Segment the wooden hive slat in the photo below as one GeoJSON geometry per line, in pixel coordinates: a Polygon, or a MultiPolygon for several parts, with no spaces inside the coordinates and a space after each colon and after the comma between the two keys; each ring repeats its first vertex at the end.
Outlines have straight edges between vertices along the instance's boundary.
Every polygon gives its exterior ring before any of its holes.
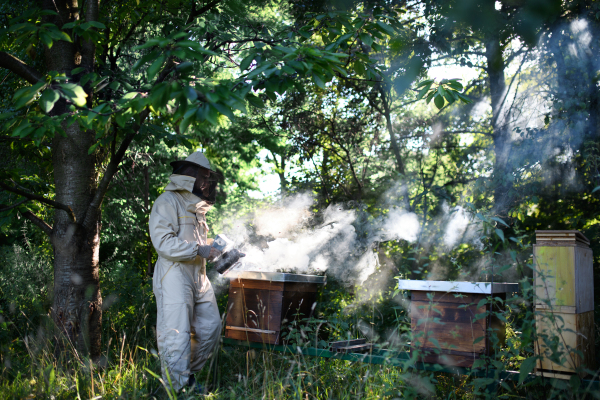
{"type": "Polygon", "coordinates": [[[311,316],[315,308],[317,292],[322,283],[292,282],[283,282],[258,279],[230,278],[228,310],[226,320],[225,337],[240,340],[244,340],[274,344],[279,344],[281,337],[281,331],[287,321],[297,318],[303,318],[311,316]]]}
{"type": "MultiPolygon", "coordinates": [[[[420,361],[465,367],[470,367],[476,359],[493,353],[488,327],[492,328],[499,340],[501,345],[505,342],[505,325],[499,318],[494,315],[490,318],[481,316],[490,310],[490,304],[485,304],[477,308],[479,301],[489,296],[484,294],[431,292],[413,290],[411,305],[411,328],[413,336],[413,342],[411,346],[411,352],[418,352],[420,361]]],[[[502,307],[499,302],[495,302],[495,311],[501,311],[502,307]]],[[[493,296],[505,299],[506,293],[498,293],[493,296]]]]}
{"type": "MultiPolygon", "coordinates": [[[[537,339],[535,347],[535,353],[543,356],[536,363],[536,371],[537,375],[550,374],[567,374],[559,377],[567,377],[581,367],[585,367],[592,370],[596,368],[594,332],[594,322],[593,311],[582,313],[565,313],[546,311],[536,311],[536,320],[537,339]],[[546,337],[550,339],[554,337],[558,338],[558,352],[562,353],[562,363],[554,363],[550,358],[552,352],[546,342],[546,337]]],[[[583,370],[580,375],[585,376],[583,370]]]]}
{"type": "Polygon", "coordinates": [[[548,245],[544,242],[538,242],[534,247],[534,256],[535,270],[534,274],[535,294],[535,303],[537,308],[552,308],[556,311],[581,313],[593,310],[594,305],[593,300],[593,251],[588,247],[561,245],[548,245]]]}

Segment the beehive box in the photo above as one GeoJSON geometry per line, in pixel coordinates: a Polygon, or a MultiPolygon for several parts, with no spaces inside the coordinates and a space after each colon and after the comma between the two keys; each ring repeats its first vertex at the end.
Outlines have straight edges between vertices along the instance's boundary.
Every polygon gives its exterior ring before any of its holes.
{"type": "Polygon", "coordinates": [[[229,298],[227,310],[225,337],[240,340],[273,344],[279,344],[281,340],[281,332],[286,322],[298,318],[307,318],[313,315],[316,304],[318,291],[326,282],[326,276],[321,276],[281,273],[258,272],[244,271],[230,278],[229,298]]]}
{"type": "Polygon", "coordinates": [[[581,232],[572,230],[566,231],[541,231],[537,230],[534,248],[535,275],[534,273],[536,326],[537,336],[534,353],[541,356],[536,365],[536,374],[567,379],[578,371],[582,377],[586,373],[579,368],[595,369],[594,332],[593,252],[589,247],[590,242],[581,232]],[[561,362],[551,362],[552,348],[548,345],[553,342],[561,362]]]}
{"type": "MultiPolygon", "coordinates": [[[[419,354],[419,360],[423,362],[463,367],[472,367],[475,361],[485,355],[491,355],[493,351],[492,337],[488,328],[492,328],[501,346],[505,340],[505,324],[494,315],[486,316],[486,312],[491,310],[490,304],[484,304],[478,307],[480,301],[492,295],[504,300],[507,294],[518,291],[518,284],[497,283],[493,284],[480,282],[476,283],[460,282],[399,280],[399,289],[411,290],[411,329],[413,337],[411,352],[419,354]]],[[[501,311],[502,307],[496,301],[494,311],[501,311]]]]}
{"type": "Polygon", "coordinates": [[[535,303],[536,309],[551,309],[558,312],[571,313],[583,313],[593,310],[593,256],[592,251],[589,247],[589,240],[578,231],[538,231],[536,233],[536,243],[534,247],[534,255],[535,271],[534,275],[535,291],[535,303]]]}
{"type": "Polygon", "coordinates": [[[592,370],[596,368],[594,337],[594,320],[593,311],[582,313],[566,313],[538,310],[536,314],[536,325],[537,337],[535,353],[542,356],[538,361],[536,368],[536,374],[551,377],[569,379],[578,368],[585,367],[592,370]],[[548,344],[552,343],[553,337],[556,337],[556,352],[560,354],[561,362],[557,363],[550,360],[553,350],[548,344]]]}

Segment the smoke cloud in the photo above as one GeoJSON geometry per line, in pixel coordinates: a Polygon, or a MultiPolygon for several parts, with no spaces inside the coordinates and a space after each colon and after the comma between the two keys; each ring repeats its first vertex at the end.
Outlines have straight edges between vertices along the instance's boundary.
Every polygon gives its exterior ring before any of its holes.
{"type": "Polygon", "coordinates": [[[246,256],[242,260],[241,265],[230,271],[227,275],[234,275],[236,271],[289,272],[293,273],[326,275],[333,276],[345,284],[354,285],[363,283],[375,272],[379,260],[374,250],[377,242],[399,240],[415,241],[419,233],[420,225],[417,215],[401,209],[392,209],[385,215],[369,221],[365,211],[337,204],[331,205],[321,212],[310,211],[315,199],[303,193],[286,199],[271,207],[258,210],[251,216],[243,220],[229,221],[226,225],[224,232],[246,256]]]}

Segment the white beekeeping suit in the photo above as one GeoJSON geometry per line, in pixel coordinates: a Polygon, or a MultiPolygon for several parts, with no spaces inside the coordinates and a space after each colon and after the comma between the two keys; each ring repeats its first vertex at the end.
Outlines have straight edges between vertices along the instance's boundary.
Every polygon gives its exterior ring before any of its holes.
{"type": "MultiPolygon", "coordinates": [[[[169,374],[174,389],[179,390],[190,382],[191,374],[200,370],[208,359],[220,335],[221,322],[212,286],[206,275],[206,258],[210,248],[207,244],[207,228],[205,214],[212,204],[194,194],[196,178],[189,176],[173,174],[164,193],[159,196],[153,206],[149,222],[151,240],[158,254],[153,280],[153,289],[157,303],[157,339],[163,378],[167,382],[166,369],[169,374]]],[[[187,160],[197,161],[200,154],[207,165],[208,162],[202,153],[194,153],[187,160]]]]}

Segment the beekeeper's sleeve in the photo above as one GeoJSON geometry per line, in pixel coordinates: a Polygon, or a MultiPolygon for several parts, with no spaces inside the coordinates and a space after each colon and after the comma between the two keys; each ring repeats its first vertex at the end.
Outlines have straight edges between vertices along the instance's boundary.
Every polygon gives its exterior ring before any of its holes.
{"type": "Polygon", "coordinates": [[[171,199],[170,192],[166,192],[157,199],[154,204],[151,213],[149,221],[149,227],[151,240],[159,256],[174,262],[193,260],[198,254],[199,243],[188,241],[178,238],[179,227],[177,210],[177,206],[174,199],[171,199]]]}

